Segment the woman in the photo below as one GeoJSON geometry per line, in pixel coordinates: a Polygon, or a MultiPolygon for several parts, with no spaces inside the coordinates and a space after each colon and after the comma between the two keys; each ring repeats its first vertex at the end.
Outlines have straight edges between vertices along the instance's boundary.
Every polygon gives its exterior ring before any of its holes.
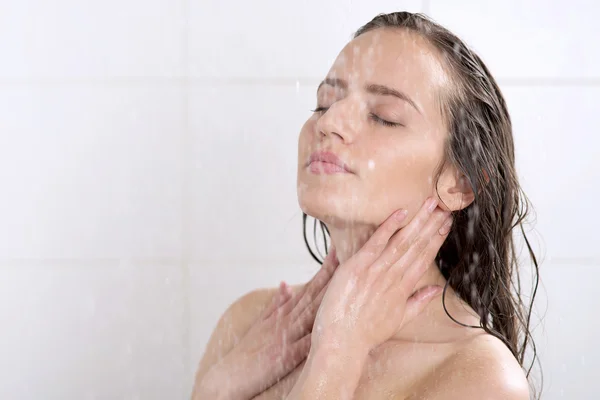
{"type": "MultiPolygon", "coordinates": [[[[378,16],[357,31],[353,39],[344,47],[317,91],[317,107],[302,128],[299,139],[298,196],[302,211],[318,220],[331,239],[328,255],[313,280],[290,290],[283,282],[279,288],[253,291],[237,300],[223,315],[211,337],[197,373],[193,398],[264,399],[529,399],[535,392],[529,390],[524,355],[531,342],[528,323],[532,304],[525,308],[513,283],[518,272],[511,231],[526,215],[527,198],[521,191],[514,167],[514,151],[510,118],[500,90],[482,61],[458,38],[423,15],[400,12],[378,16]]],[[[537,262],[526,239],[537,272],[537,262]]]]}

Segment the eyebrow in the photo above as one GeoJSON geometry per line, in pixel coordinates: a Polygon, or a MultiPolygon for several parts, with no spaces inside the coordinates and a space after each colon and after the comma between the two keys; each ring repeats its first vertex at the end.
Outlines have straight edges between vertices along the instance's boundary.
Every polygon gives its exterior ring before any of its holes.
{"type": "MultiPolygon", "coordinates": [[[[385,96],[387,95],[396,97],[410,104],[414,108],[421,114],[423,114],[421,110],[413,100],[406,94],[393,88],[384,85],[369,83],[364,86],[365,91],[372,94],[385,96]]],[[[337,78],[325,78],[319,85],[317,89],[317,94],[321,87],[325,84],[329,85],[333,87],[339,87],[343,89],[347,89],[348,84],[345,80],[337,78]]]]}

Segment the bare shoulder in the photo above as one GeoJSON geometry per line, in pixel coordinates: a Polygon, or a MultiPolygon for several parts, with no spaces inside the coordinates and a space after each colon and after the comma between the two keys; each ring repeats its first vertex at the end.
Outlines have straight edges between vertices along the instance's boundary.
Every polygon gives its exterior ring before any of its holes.
{"type": "MultiPolygon", "coordinates": [[[[259,288],[246,293],[238,298],[228,306],[219,319],[208,341],[198,367],[196,375],[198,377],[202,376],[209,368],[215,364],[230,351],[249,330],[265,308],[270,304],[274,296],[278,292],[278,287],[271,288],[259,288]]],[[[296,291],[303,285],[292,285],[293,290],[296,291]]]]}
{"type": "Polygon", "coordinates": [[[525,372],[507,347],[497,338],[488,334],[478,334],[458,343],[455,350],[431,375],[424,384],[427,399],[438,400],[447,400],[473,398],[488,400],[502,399],[507,400],[529,400],[529,387],[525,372]]]}

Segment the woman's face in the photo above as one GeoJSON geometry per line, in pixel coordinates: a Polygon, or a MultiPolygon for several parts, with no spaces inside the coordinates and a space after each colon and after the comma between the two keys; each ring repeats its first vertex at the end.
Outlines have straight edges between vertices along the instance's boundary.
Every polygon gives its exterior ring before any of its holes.
{"type": "Polygon", "coordinates": [[[435,194],[434,173],[442,159],[446,133],[437,98],[448,81],[431,45],[415,34],[405,30],[377,29],[362,35],[348,43],[340,53],[317,92],[316,107],[324,107],[323,111],[314,113],[302,127],[299,137],[298,166],[298,196],[301,209],[307,214],[327,223],[340,227],[350,224],[380,225],[392,212],[400,208],[408,209],[409,217],[417,212],[427,197],[435,194]],[[326,151],[334,153],[348,166],[351,172],[327,174],[314,172],[324,164],[307,165],[310,155],[316,151],[326,151]],[[390,94],[396,91],[400,97],[390,94]]]}

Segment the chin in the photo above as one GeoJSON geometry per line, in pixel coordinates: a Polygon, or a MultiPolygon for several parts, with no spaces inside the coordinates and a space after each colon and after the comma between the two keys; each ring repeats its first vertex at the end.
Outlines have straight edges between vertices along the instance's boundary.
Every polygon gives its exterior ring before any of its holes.
{"type": "Polygon", "coordinates": [[[298,183],[298,202],[301,209],[304,213],[329,225],[342,227],[346,225],[351,221],[355,223],[368,217],[368,208],[363,204],[362,200],[345,188],[335,187],[330,187],[310,184],[298,183]]]}

